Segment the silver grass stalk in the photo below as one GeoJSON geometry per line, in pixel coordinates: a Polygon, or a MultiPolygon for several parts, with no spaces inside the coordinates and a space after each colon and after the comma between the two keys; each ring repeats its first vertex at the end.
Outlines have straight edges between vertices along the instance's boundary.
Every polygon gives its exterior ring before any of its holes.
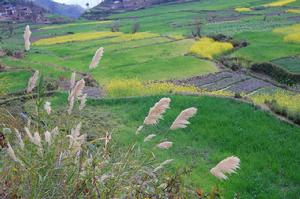
{"type": "Polygon", "coordinates": [[[17,130],[19,129],[15,129],[17,140],[18,138],[18,142],[22,150],[23,150],[25,146],[21,135],[19,131],[17,130]]]}
{"type": "Polygon", "coordinates": [[[102,47],[100,47],[95,53],[91,62],[89,66],[89,69],[93,69],[97,67],[102,57],[104,52],[104,48],[102,47]]]}
{"type": "Polygon", "coordinates": [[[235,173],[236,170],[239,169],[240,164],[240,160],[238,157],[232,156],[225,159],[218,163],[215,167],[210,170],[211,174],[218,178],[218,179],[222,180],[226,180],[229,178],[224,174],[228,174],[235,173]]]}
{"type": "Polygon", "coordinates": [[[79,109],[80,111],[83,110],[86,105],[87,98],[87,94],[84,94],[80,99],[80,104],[79,109]]]}
{"type": "Polygon", "coordinates": [[[171,126],[170,129],[173,130],[180,128],[186,128],[188,124],[190,124],[191,123],[187,120],[194,116],[197,112],[197,108],[192,107],[187,109],[186,109],[180,113],[171,126]]]}
{"type": "Polygon", "coordinates": [[[144,126],[142,124],[141,127],[140,125],[136,131],[136,135],[140,134],[140,133],[144,126]]]}
{"type": "Polygon", "coordinates": [[[41,139],[41,138],[38,132],[35,132],[34,135],[33,140],[34,138],[34,144],[41,148],[42,148],[41,139]]]}
{"type": "Polygon", "coordinates": [[[169,159],[163,162],[157,167],[153,170],[153,172],[157,172],[159,170],[163,169],[166,165],[170,164],[173,160],[174,159],[169,159]]]}
{"type": "Polygon", "coordinates": [[[26,133],[29,138],[29,140],[33,143],[34,143],[34,139],[29,129],[27,128],[29,127],[25,127],[24,129],[26,133]]]}
{"type": "Polygon", "coordinates": [[[51,144],[52,137],[50,132],[48,131],[47,130],[44,134],[46,143],[48,144],[49,147],[51,144]]]}
{"type": "Polygon", "coordinates": [[[57,136],[59,132],[59,130],[57,126],[51,131],[51,133],[52,137],[57,136]]]}
{"type": "Polygon", "coordinates": [[[70,116],[71,114],[74,106],[75,98],[76,97],[73,97],[69,100],[69,104],[68,111],[67,111],[70,116]]]}
{"type": "Polygon", "coordinates": [[[170,149],[168,148],[172,147],[173,143],[168,141],[164,141],[166,142],[162,142],[157,145],[158,148],[163,149],[170,149]]]}
{"type": "Polygon", "coordinates": [[[85,86],[85,82],[84,79],[82,79],[76,83],[74,87],[71,91],[68,99],[70,102],[71,98],[75,98],[82,95],[82,92],[85,86]]]}
{"type": "Polygon", "coordinates": [[[51,104],[49,101],[46,101],[44,105],[44,110],[48,113],[46,114],[50,115],[52,111],[51,104]]]}
{"type": "Polygon", "coordinates": [[[74,87],[76,82],[76,72],[73,72],[71,76],[70,85],[70,89],[71,91],[74,87]]]}
{"type": "Polygon", "coordinates": [[[147,142],[153,139],[156,135],[155,134],[151,134],[147,136],[144,140],[144,142],[147,142]]]}
{"type": "Polygon", "coordinates": [[[9,142],[7,142],[7,150],[6,148],[7,152],[7,153],[13,161],[18,162],[19,162],[19,161],[16,156],[14,151],[11,146],[9,142]]]}
{"type": "Polygon", "coordinates": [[[161,120],[162,118],[162,116],[169,107],[171,100],[170,98],[163,98],[154,105],[154,106],[150,108],[148,115],[145,119],[144,122],[145,125],[154,125],[158,123],[160,118],[161,120]]]}
{"type": "Polygon", "coordinates": [[[33,90],[36,86],[39,75],[39,71],[35,71],[35,72],[31,78],[29,80],[26,92],[29,93],[33,91],[33,90]]]}
{"type": "Polygon", "coordinates": [[[23,34],[24,42],[24,46],[26,51],[29,51],[30,49],[31,41],[30,43],[30,38],[32,33],[31,33],[29,25],[28,24],[25,28],[24,35],[23,34]]]}

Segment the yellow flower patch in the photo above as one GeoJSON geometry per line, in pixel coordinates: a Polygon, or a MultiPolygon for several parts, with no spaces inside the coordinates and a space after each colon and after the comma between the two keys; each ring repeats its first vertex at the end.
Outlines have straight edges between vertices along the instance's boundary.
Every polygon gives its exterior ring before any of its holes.
{"type": "Polygon", "coordinates": [[[292,42],[299,43],[300,41],[300,24],[296,24],[294,25],[282,28],[277,28],[272,31],[276,33],[283,34],[284,36],[284,41],[287,42],[292,42]]]}
{"type": "Polygon", "coordinates": [[[151,83],[143,83],[136,79],[130,79],[128,80],[114,80],[107,84],[105,88],[109,97],[122,97],[143,96],[169,94],[179,93],[180,94],[197,94],[219,96],[223,96],[227,97],[229,96],[233,96],[233,94],[229,92],[225,91],[208,91],[202,90],[196,87],[188,85],[176,85],[172,83],[163,82],[151,83]]]}
{"type": "Polygon", "coordinates": [[[148,32],[136,32],[138,33],[130,34],[122,34],[115,38],[113,38],[109,41],[113,42],[117,42],[115,43],[122,42],[137,40],[145,39],[149,38],[158,37],[161,35],[157,34],[148,32]]]}
{"type": "Polygon", "coordinates": [[[300,14],[300,9],[290,9],[286,10],[287,13],[298,14],[300,14]]]}
{"type": "Polygon", "coordinates": [[[286,91],[277,91],[279,92],[271,93],[263,93],[252,96],[250,96],[250,97],[255,104],[264,104],[266,100],[270,101],[275,99],[279,106],[287,108],[287,109],[289,112],[293,112],[295,113],[300,112],[300,94],[296,94],[296,95],[286,91]]]}
{"type": "Polygon", "coordinates": [[[58,25],[46,26],[39,29],[41,30],[47,30],[56,29],[70,27],[78,26],[87,25],[93,25],[102,24],[111,23],[111,21],[107,21],[109,20],[105,21],[98,21],[88,22],[78,23],[74,23],[64,24],[58,25]]]}
{"type": "Polygon", "coordinates": [[[213,59],[214,56],[219,55],[232,49],[233,49],[233,45],[231,43],[227,42],[219,42],[207,37],[203,37],[205,38],[202,38],[198,41],[193,44],[190,50],[191,53],[198,55],[205,58],[212,59],[213,59]]]}
{"type": "Polygon", "coordinates": [[[108,32],[103,31],[105,32],[95,32],[79,33],[67,35],[60,36],[42,39],[39,40],[33,43],[33,44],[37,46],[44,45],[50,45],[64,43],[68,42],[81,41],[91,40],[96,39],[110,37],[114,37],[124,34],[120,32],[108,32]]]}
{"type": "Polygon", "coordinates": [[[251,11],[251,8],[243,7],[238,7],[240,8],[235,8],[235,11],[240,12],[247,12],[251,11]]]}
{"type": "Polygon", "coordinates": [[[263,5],[266,7],[279,7],[284,6],[291,3],[296,2],[296,0],[278,0],[280,1],[276,1],[268,4],[263,5]]]}

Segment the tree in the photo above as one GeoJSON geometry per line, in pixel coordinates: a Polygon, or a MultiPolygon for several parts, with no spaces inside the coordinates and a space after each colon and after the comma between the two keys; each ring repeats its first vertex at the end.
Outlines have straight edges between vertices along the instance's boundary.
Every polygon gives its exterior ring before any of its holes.
{"type": "Polygon", "coordinates": [[[196,37],[200,38],[201,36],[201,24],[202,24],[199,19],[195,19],[194,26],[192,30],[192,34],[194,38],[195,37],[196,39],[196,37]]]}

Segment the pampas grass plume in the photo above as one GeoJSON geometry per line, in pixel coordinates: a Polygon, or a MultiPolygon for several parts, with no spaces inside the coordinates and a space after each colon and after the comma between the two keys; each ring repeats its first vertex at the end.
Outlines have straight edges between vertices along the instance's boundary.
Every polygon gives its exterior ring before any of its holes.
{"type": "Polygon", "coordinates": [[[102,47],[100,47],[95,53],[91,63],[89,67],[89,69],[93,69],[97,67],[102,57],[104,52],[104,48],[102,47]]]}
{"type": "Polygon", "coordinates": [[[211,174],[215,176],[216,177],[221,180],[225,180],[229,178],[224,174],[229,173],[227,174],[235,173],[235,172],[239,167],[240,163],[240,159],[238,157],[232,156],[225,159],[218,163],[215,167],[210,170],[211,174]]]}
{"type": "Polygon", "coordinates": [[[145,119],[144,122],[145,125],[153,125],[158,123],[160,118],[161,120],[163,114],[169,107],[171,100],[170,98],[163,98],[158,102],[157,102],[154,106],[150,108],[148,115],[145,119]]]}
{"type": "Polygon", "coordinates": [[[168,141],[164,141],[166,142],[162,142],[157,145],[158,148],[163,149],[170,149],[168,148],[172,147],[173,143],[168,141]]]}
{"type": "Polygon", "coordinates": [[[191,123],[187,120],[192,117],[197,113],[197,109],[193,107],[186,109],[180,113],[171,126],[170,129],[173,130],[180,128],[185,128],[188,126],[186,125],[191,123]]]}
{"type": "Polygon", "coordinates": [[[152,140],[152,137],[153,139],[156,135],[155,134],[151,134],[147,136],[144,140],[144,142],[148,142],[148,141],[152,140]]]}
{"type": "Polygon", "coordinates": [[[39,75],[39,71],[35,71],[34,75],[30,78],[28,84],[26,92],[29,93],[33,91],[33,90],[36,86],[39,75]]]}
{"type": "Polygon", "coordinates": [[[30,38],[32,33],[31,33],[29,25],[28,24],[25,28],[24,35],[23,34],[24,40],[24,46],[26,51],[29,51],[30,49],[31,41],[30,43],[30,38]]]}

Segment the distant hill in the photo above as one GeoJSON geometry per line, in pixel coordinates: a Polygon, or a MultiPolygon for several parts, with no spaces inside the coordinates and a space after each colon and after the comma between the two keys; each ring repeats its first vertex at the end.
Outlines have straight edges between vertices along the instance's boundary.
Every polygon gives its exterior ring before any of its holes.
{"type": "Polygon", "coordinates": [[[103,2],[83,14],[83,17],[90,19],[97,19],[102,18],[110,14],[114,13],[118,13],[132,10],[136,10],[146,8],[154,5],[167,3],[186,2],[191,0],[104,0],[103,2]]]}
{"type": "Polygon", "coordinates": [[[82,13],[84,13],[85,10],[80,6],[78,5],[69,5],[55,2],[51,0],[33,0],[34,3],[39,6],[45,9],[50,12],[50,13],[64,16],[72,18],[76,18],[80,17],[82,13]]]}

